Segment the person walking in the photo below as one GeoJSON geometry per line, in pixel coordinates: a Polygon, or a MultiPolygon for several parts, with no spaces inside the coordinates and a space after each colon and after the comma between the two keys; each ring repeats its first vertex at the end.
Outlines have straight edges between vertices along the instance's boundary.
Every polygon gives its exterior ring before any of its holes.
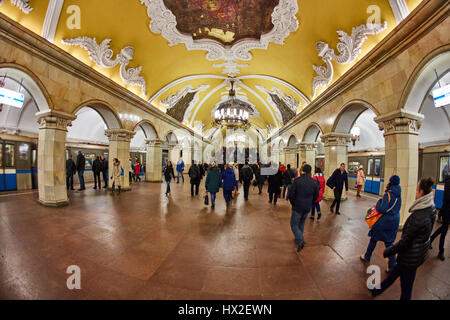
{"type": "Polygon", "coordinates": [[[283,187],[283,199],[286,199],[286,192],[288,188],[292,183],[295,176],[295,175],[292,169],[291,171],[291,166],[292,165],[288,164],[286,169],[283,173],[282,177],[283,187]]]}
{"type": "Polygon", "coordinates": [[[163,173],[166,184],[166,191],[165,195],[167,196],[170,195],[171,189],[170,190],[170,185],[172,178],[175,180],[174,172],[172,162],[170,161],[168,161],[166,167],[165,165],[164,171],[163,173]]]}
{"type": "Polygon", "coordinates": [[[235,174],[233,168],[229,165],[225,165],[225,170],[222,174],[223,186],[223,193],[227,206],[230,202],[232,198],[232,193],[236,186],[236,179],[235,174]]]}
{"type": "Polygon", "coordinates": [[[101,155],[100,160],[102,164],[102,172],[104,183],[104,188],[107,189],[108,187],[108,161],[103,155],[102,157],[101,155]]]}
{"type": "Polygon", "coordinates": [[[235,196],[236,198],[239,194],[238,189],[239,191],[239,182],[242,182],[240,175],[239,165],[236,163],[232,164],[229,165],[233,168],[233,169],[236,179],[236,186],[234,192],[234,196],[232,196],[232,200],[235,196]]]}
{"type": "Polygon", "coordinates": [[[361,197],[360,192],[361,194],[361,190],[365,182],[365,175],[364,171],[363,166],[360,166],[357,173],[357,192],[356,196],[359,197],[361,197]]]}
{"type": "Polygon", "coordinates": [[[295,242],[297,245],[297,253],[302,250],[306,243],[303,236],[305,222],[308,214],[311,209],[313,204],[319,197],[319,192],[320,188],[318,183],[311,176],[312,167],[307,164],[302,167],[302,175],[296,179],[294,181],[290,188],[288,195],[289,200],[292,206],[291,220],[290,222],[292,231],[295,237],[295,242]]]}
{"type": "Polygon", "coordinates": [[[268,176],[268,184],[269,202],[270,204],[273,200],[274,205],[276,205],[278,197],[279,197],[281,192],[282,178],[282,173],[279,167],[274,167],[276,168],[271,168],[275,173],[271,175],[268,176]]]}
{"type": "Polygon", "coordinates": [[[410,300],[417,269],[420,266],[424,263],[428,255],[428,251],[430,246],[430,237],[436,217],[436,212],[434,202],[434,194],[432,188],[435,181],[431,178],[422,178],[419,182],[416,189],[416,199],[409,210],[410,214],[403,227],[401,239],[397,243],[390,247],[385,249],[383,255],[386,258],[397,254],[397,264],[386,279],[381,283],[380,288],[369,289],[373,298],[381,294],[395,282],[398,277],[400,277],[401,287],[401,300],[410,300]]]}
{"type": "Polygon", "coordinates": [[[72,158],[72,156],[73,155],[69,154],[69,158],[66,161],[66,184],[67,190],[74,190],[73,183],[73,178],[76,171],[76,166],[72,158]]]}
{"type": "Polygon", "coordinates": [[[208,170],[207,176],[205,182],[205,187],[207,194],[209,191],[211,198],[211,208],[215,209],[215,205],[216,195],[219,191],[222,182],[221,175],[221,174],[215,162],[213,162],[211,166],[210,170],[208,170]]]}
{"type": "Polygon", "coordinates": [[[191,197],[195,196],[194,195],[194,186],[195,188],[195,195],[198,195],[199,193],[199,187],[201,179],[201,173],[199,168],[195,163],[193,160],[190,169],[189,167],[188,176],[190,177],[191,191],[191,197]]]}
{"type": "Polygon", "coordinates": [[[123,169],[120,165],[120,161],[116,158],[113,161],[113,167],[111,179],[112,181],[112,195],[114,195],[115,190],[116,186],[118,189],[118,193],[120,196],[121,190],[121,179],[124,174],[124,170],[123,169]]]}
{"type": "Polygon", "coordinates": [[[312,178],[318,182],[320,187],[319,192],[319,197],[313,202],[310,219],[314,220],[315,216],[315,211],[317,210],[318,217],[317,220],[321,220],[321,211],[320,202],[322,201],[323,195],[325,188],[325,179],[323,174],[320,168],[316,167],[315,170],[315,174],[312,178]]]}
{"type": "Polygon", "coordinates": [[[344,163],[341,163],[340,167],[333,172],[332,176],[328,179],[327,184],[334,192],[334,200],[330,208],[331,213],[335,212],[334,211],[334,207],[336,206],[336,214],[340,216],[340,206],[343,189],[345,184],[346,191],[348,191],[348,178],[344,163]]]}
{"type": "Polygon", "coordinates": [[[257,170],[257,173],[255,175],[255,179],[256,179],[259,191],[258,195],[259,194],[260,195],[262,194],[262,190],[266,179],[266,176],[261,174],[262,169],[262,165],[260,165],[257,170]]]}
{"type": "Polygon", "coordinates": [[[141,180],[140,175],[141,169],[141,165],[138,159],[136,157],[136,160],[134,166],[135,182],[139,181],[140,182],[141,180]]]}
{"type": "MultiPolygon", "coordinates": [[[[442,225],[435,231],[431,237],[431,244],[439,234],[440,235],[439,248],[438,258],[443,261],[445,260],[444,251],[444,246],[446,235],[447,234],[450,221],[450,175],[446,175],[444,181],[444,192],[443,205],[441,209],[439,214],[442,218],[442,225]]],[[[430,244],[430,249],[432,248],[430,244]]]]}
{"type": "Polygon", "coordinates": [[[244,198],[246,202],[248,200],[249,190],[250,186],[254,176],[252,168],[248,165],[248,161],[246,161],[244,166],[242,168],[240,174],[240,178],[243,184],[244,190],[244,198]]]}
{"type": "Polygon", "coordinates": [[[92,167],[94,178],[94,188],[92,189],[97,189],[97,184],[98,182],[98,187],[101,191],[101,186],[102,184],[100,178],[100,174],[102,171],[102,163],[99,156],[97,156],[95,160],[94,159],[92,167]]]}
{"type": "Polygon", "coordinates": [[[80,187],[77,191],[81,191],[85,190],[85,186],[84,175],[86,161],[85,157],[82,153],[80,150],[77,157],[76,167],[78,174],[79,179],[80,187]]]}
{"type": "Polygon", "coordinates": [[[178,162],[176,167],[177,175],[177,184],[179,183],[180,177],[181,176],[183,184],[184,182],[184,176],[183,171],[184,173],[185,164],[181,157],[178,162]]]}
{"type": "Polygon", "coordinates": [[[132,159],[130,157],[129,160],[129,180],[130,184],[134,181],[135,177],[134,168],[134,164],[132,159]]]}
{"type": "MultiPolygon", "coordinates": [[[[370,262],[372,254],[378,241],[384,242],[386,248],[391,247],[395,240],[398,231],[400,219],[400,211],[402,203],[401,196],[400,178],[396,175],[390,176],[390,178],[383,198],[377,201],[376,210],[383,215],[372,227],[369,232],[370,241],[365,254],[361,255],[360,259],[365,262],[370,262]]],[[[393,270],[396,264],[396,260],[394,255],[389,257],[388,267],[385,272],[393,270]]]]}

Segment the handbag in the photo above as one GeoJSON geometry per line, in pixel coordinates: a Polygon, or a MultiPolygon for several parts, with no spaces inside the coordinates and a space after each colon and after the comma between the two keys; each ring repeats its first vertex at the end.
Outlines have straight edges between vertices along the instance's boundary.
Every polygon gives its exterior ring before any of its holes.
{"type": "MultiPolygon", "coordinates": [[[[383,215],[376,210],[376,205],[371,208],[369,208],[365,217],[365,221],[368,225],[370,229],[383,215]]],[[[391,211],[393,209],[397,202],[397,200],[396,198],[394,204],[385,212],[387,213],[391,211]]],[[[389,192],[387,192],[388,196],[388,202],[392,201],[391,200],[391,197],[389,192]]]]}
{"type": "Polygon", "coordinates": [[[207,193],[204,198],[204,203],[205,205],[209,205],[209,197],[207,193]]]}

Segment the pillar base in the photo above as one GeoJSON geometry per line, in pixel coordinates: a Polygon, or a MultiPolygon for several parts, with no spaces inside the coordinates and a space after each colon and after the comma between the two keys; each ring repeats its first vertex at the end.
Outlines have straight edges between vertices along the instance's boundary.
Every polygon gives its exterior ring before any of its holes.
{"type": "Polygon", "coordinates": [[[69,201],[68,200],[56,201],[46,201],[39,199],[38,202],[42,205],[48,207],[63,207],[69,205],[69,201]]]}

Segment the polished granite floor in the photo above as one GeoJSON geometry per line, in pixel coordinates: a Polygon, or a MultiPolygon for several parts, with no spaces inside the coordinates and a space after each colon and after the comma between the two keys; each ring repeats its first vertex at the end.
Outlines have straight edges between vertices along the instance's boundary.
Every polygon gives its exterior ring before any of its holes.
{"type": "MultiPolygon", "coordinates": [[[[133,190],[113,197],[104,190],[89,190],[70,193],[70,205],[62,208],[45,208],[37,203],[37,193],[0,195],[0,299],[370,299],[366,286],[366,267],[359,259],[368,242],[368,229],[363,220],[364,210],[376,201],[368,196],[358,200],[352,194],[342,205],[342,216],[331,215],[328,210],[330,203],[322,202],[323,216],[320,221],[307,220],[305,228],[306,248],[297,255],[289,225],[290,207],[284,199],[275,206],[268,204],[267,192],[260,195],[252,188],[249,202],[244,202],[242,193],[227,210],[220,194],[215,210],[204,206],[202,196],[191,198],[189,183],[172,185],[172,196],[165,198],[163,184],[141,183],[132,185],[133,190]],[[69,291],[66,286],[66,268],[74,264],[81,268],[81,290],[69,291]]],[[[450,299],[450,257],[444,263],[437,259],[436,242],[428,260],[418,271],[412,299],[450,299]]],[[[400,286],[399,281],[377,299],[399,299],[400,286]]],[[[382,257],[383,245],[379,244],[371,263],[381,265],[384,275],[385,261],[382,257]]],[[[450,249],[450,241],[445,244],[450,249]]]]}

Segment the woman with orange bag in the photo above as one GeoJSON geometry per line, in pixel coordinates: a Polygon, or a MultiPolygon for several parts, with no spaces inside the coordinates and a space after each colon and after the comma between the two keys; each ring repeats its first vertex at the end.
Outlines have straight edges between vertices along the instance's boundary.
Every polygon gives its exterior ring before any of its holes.
{"type": "MultiPolygon", "coordinates": [[[[394,241],[395,241],[399,226],[400,219],[401,199],[400,177],[394,174],[389,180],[385,193],[382,199],[378,200],[376,206],[376,210],[382,215],[372,227],[369,232],[370,241],[365,254],[361,255],[360,259],[365,262],[369,262],[378,241],[381,241],[385,243],[386,248],[391,247],[394,241]]],[[[389,260],[388,267],[385,272],[390,272],[395,267],[396,263],[395,255],[388,258],[389,260]]]]}

